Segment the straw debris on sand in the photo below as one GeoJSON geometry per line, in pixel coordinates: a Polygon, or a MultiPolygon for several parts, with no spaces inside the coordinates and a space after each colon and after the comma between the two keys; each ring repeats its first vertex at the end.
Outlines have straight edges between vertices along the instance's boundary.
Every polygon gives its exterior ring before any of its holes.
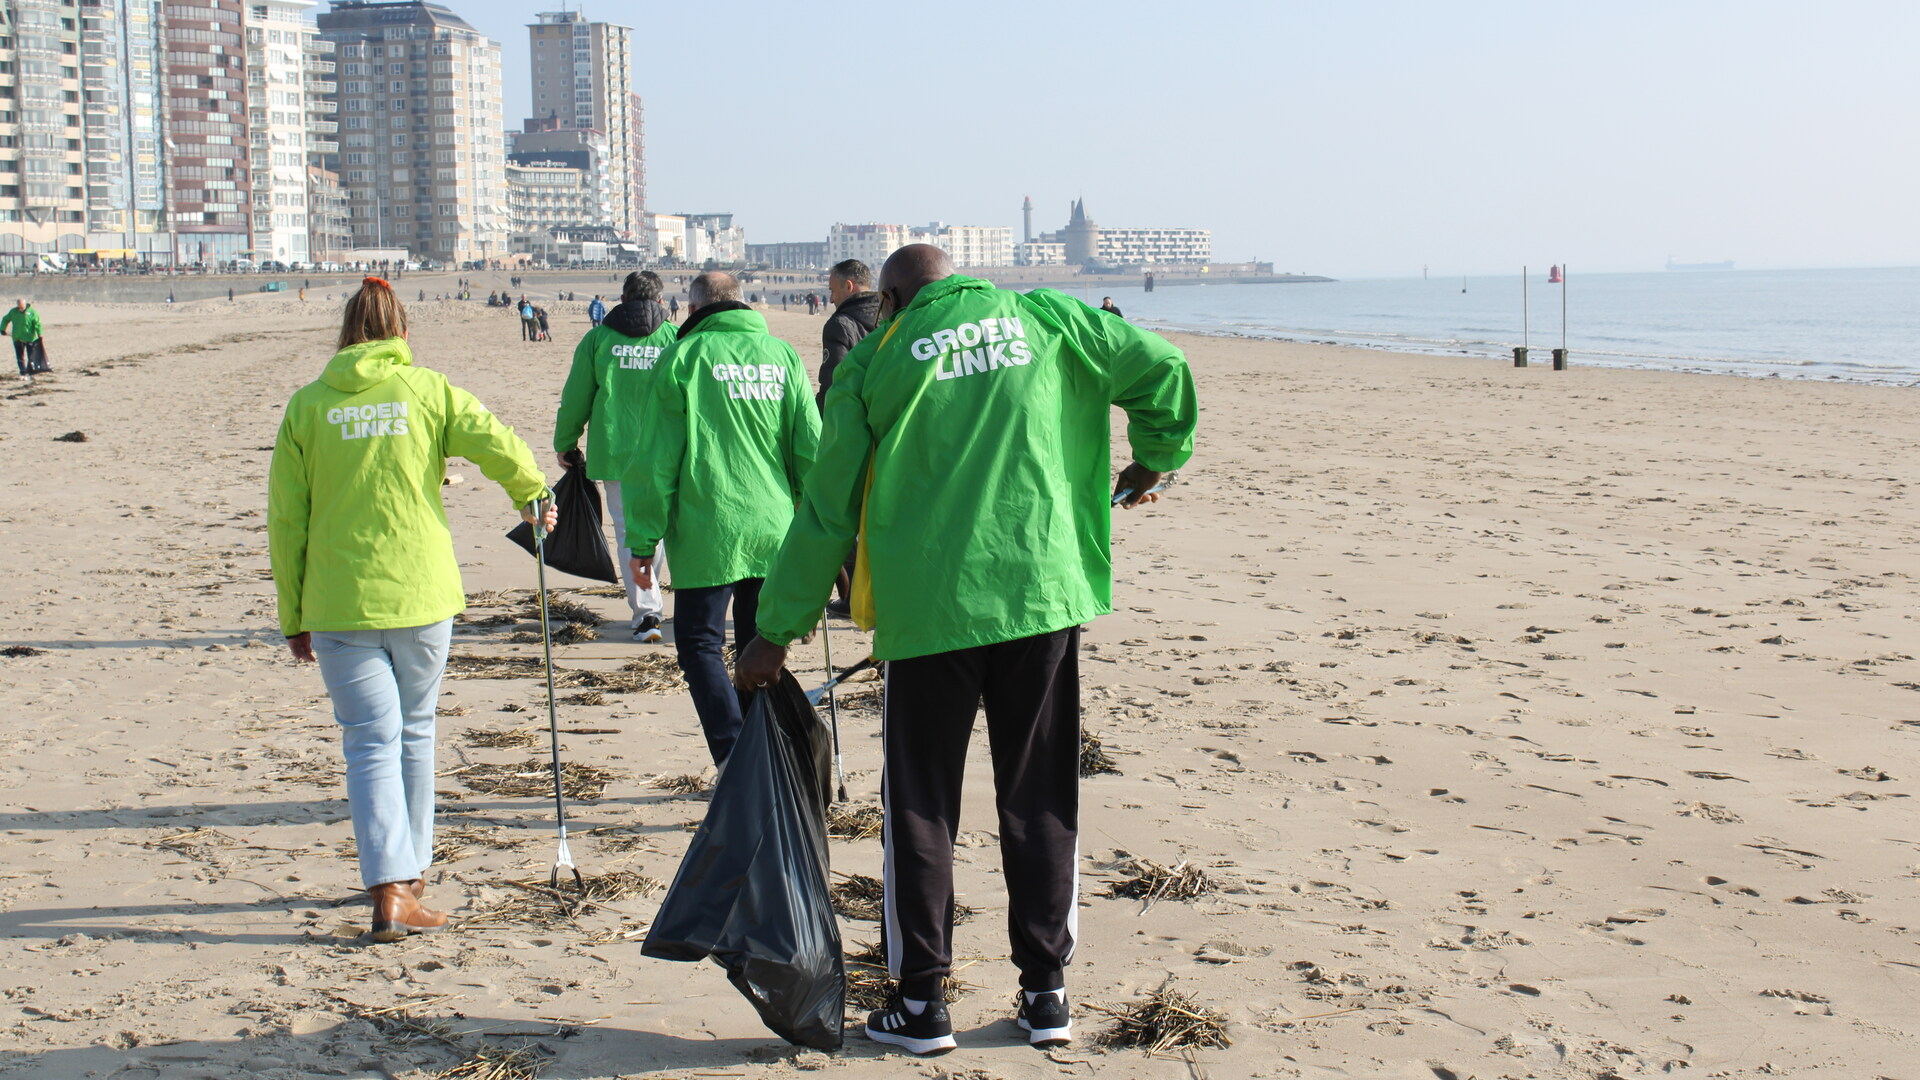
{"type": "Polygon", "coordinates": [[[527,728],[470,730],[462,734],[463,739],[471,747],[486,749],[515,749],[532,748],[538,744],[538,728],[527,728]]]}
{"type": "Polygon", "coordinates": [[[22,658],[46,654],[46,650],[24,645],[13,645],[0,649],[0,656],[11,658],[22,658]]]}
{"type": "Polygon", "coordinates": [[[482,1036],[470,1037],[459,1032],[451,1019],[417,1019],[405,1010],[412,1002],[376,1009],[334,995],[344,1014],[371,1024],[384,1037],[403,1043],[434,1042],[466,1055],[460,1062],[444,1070],[430,1074],[434,1080],[537,1080],[549,1054],[537,1046],[508,1047],[482,1036]]]}
{"type": "Polygon", "coordinates": [[[1217,883],[1197,867],[1184,860],[1171,869],[1149,860],[1135,858],[1118,868],[1126,877],[1109,885],[1109,895],[1114,897],[1146,900],[1150,903],[1160,900],[1191,900],[1215,891],[1217,883]]]}
{"type": "Polygon", "coordinates": [[[1120,772],[1112,758],[1105,752],[1101,738],[1083,729],[1081,733],[1080,744],[1079,775],[1084,778],[1103,773],[1119,774],[1120,772]]]}
{"type": "Polygon", "coordinates": [[[671,795],[701,795],[710,793],[713,786],[712,780],[701,774],[682,774],[680,775],[663,775],[655,778],[652,782],[653,786],[671,795]]]}
{"type": "MultiPolygon", "coordinates": [[[[589,627],[597,627],[606,621],[603,616],[577,601],[557,599],[550,593],[547,607],[548,619],[553,622],[563,621],[589,627]]],[[[536,622],[542,617],[537,599],[519,612],[519,618],[536,622]]]]}
{"type": "MultiPolygon", "coordinates": [[[[849,1008],[867,1010],[882,1008],[887,1004],[891,989],[891,985],[886,956],[880,944],[865,944],[859,952],[849,954],[845,959],[846,987],[846,1003],[849,1008]]],[[[948,1003],[955,1002],[975,988],[950,976],[944,983],[944,1000],[948,1003]]]]}
{"type": "Polygon", "coordinates": [[[575,621],[568,621],[552,634],[553,642],[560,645],[577,644],[598,640],[600,636],[599,631],[591,624],[575,621]]]}
{"type": "Polygon", "coordinates": [[[562,704],[581,706],[602,706],[608,704],[608,699],[602,691],[592,690],[575,694],[563,699],[562,704]]]}
{"type": "MultiPolygon", "coordinates": [[[[455,776],[468,789],[480,794],[501,797],[538,797],[550,795],[553,788],[551,764],[538,758],[515,764],[478,763],[450,770],[449,775],[455,776]]],[[[625,776],[622,772],[574,762],[563,763],[561,774],[561,791],[566,798],[586,802],[598,801],[603,795],[607,784],[625,776]]]]}
{"type": "Polygon", "coordinates": [[[826,817],[828,835],[833,838],[848,840],[861,840],[880,836],[884,822],[884,812],[880,805],[868,803],[841,803],[829,806],[826,817]]]}
{"type": "Polygon", "coordinates": [[[498,886],[512,891],[503,899],[463,920],[462,927],[475,929],[519,925],[554,931],[575,924],[575,919],[584,909],[651,894],[661,886],[656,879],[631,871],[614,871],[603,874],[583,876],[585,895],[578,891],[570,880],[563,878],[557,891],[546,877],[493,882],[498,886]]]}
{"type": "Polygon", "coordinates": [[[1114,1017],[1114,1022],[1096,1037],[1097,1045],[1115,1048],[1139,1048],[1154,1054],[1187,1047],[1224,1048],[1231,1045],[1224,1014],[1199,1004],[1187,993],[1174,989],[1170,979],[1142,1000],[1118,1009],[1091,1006],[1114,1017]]]}
{"type": "Polygon", "coordinates": [[[447,1070],[434,1074],[435,1080],[536,1080],[546,1062],[546,1057],[533,1047],[508,1048],[489,1045],[474,1052],[462,1062],[447,1070]]]}
{"type": "MultiPolygon", "coordinates": [[[[619,671],[609,672],[554,666],[554,684],[557,689],[598,689],[606,692],[672,694],[685,689],[685,684],[670,657],[660,656],[626,663],[619,671]]],[[[456,679],[545,679],[545,668],[542,658],[521,656],[486,656],[461,654],[448,657],[445,676],[456,679]]]]}
{"type": "MultiPolygon", "coordinates": [[[[879,921],[884,916],[884,882],[867,875],[851,874],[844,876],[845,880],[832,886],[829,891],[830,901],[834,911],[844,918],[867,921],[879,921]]],[[[953,921],[957,924],[968,921],[977,914],[977,909],[956,901],[953,906],[953,921]]]]}

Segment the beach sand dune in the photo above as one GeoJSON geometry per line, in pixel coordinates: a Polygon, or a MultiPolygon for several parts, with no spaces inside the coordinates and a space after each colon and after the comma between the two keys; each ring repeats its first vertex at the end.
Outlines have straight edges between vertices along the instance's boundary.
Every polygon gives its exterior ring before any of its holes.
{"type": "MultiPolygon", "coordinates": [[[[501,537],[513,521],[504,496],[463,461],[445,497],[473,606],[456,629],[457,674],[443,688],[441,856],[430,895],[467,925],[393,946],[366,947],[333,721],[316,671],[291,663],[276,631],[265,547],[265,476],[281,405],[328,357],[338,302],[313,296],[161,305],[46,305],[56,375],[34,388],[0,378],[0,453],[8,467],[0,670],[0,1076],[436,1076],[479,1054],[519,1054],[547,1077],[740,1075],[1493,1078],[1907,1076],[1919,1054],[1920,937],[1913,897],[1920,868],[1920,667],[1915,646],[1920,410],[1910,389],[1601,370],[1566,371],[1230,339],[1184,338],[1205,406],[1198,455],[1163,504],[1115,519],[1116,614],[1094,622],[1082,655],[1087,723],[1118,769],[1084,780],[1082,949],[1070,974],[1083,1040],[1044,1056],[1019,1041],[983,735],[973,746],[957,880],[976,916],[958,928],[960,1052],[931,1067],[854,1039],[839,1057],[798,1052],[771,1039],[717,968],[643,960],[637,945],[659,896],[637,878],[669,879],[705,802],[671,778],[708,772],[696,721],[665,650],[625,640],[622,600],[602,589],[568,596],[613,621],[598,639],[560,647],[566,756],[578,766],[574,853],[626,894],[570,921],[517,882],[544,878],[553,852],[550,806],[536,795],[546,735],[542,683],[487,659],[538,656],[528,560],[501,537]],[[1169,984],[1224,1014],[1234,1045],[1153,1056],[1092,1045],[1108,1015],[1169,984]],[[1120,896],[1144,862],[1203,874],[1211,888],[1192,898],[1120,896]]],[[[416,357],[474,392],[532,443],[551,473],[551,420],[584,304],[554,304],[556,344],[523,345],[511,317],[476,304],[414,305],[416,357]]],[[[876,688],[854,683],[841,716],[854,799],[878,801],[876,688]]],[[[818,320],[774,311],[769,321],[816,365],[818,320]]],[[[836,841],[836,872],[878,875],[878,842],[836,841]]],[[[793,658],[810,685],[823,667],[817,640],[793,658]]],[[[845,921],[850,951],[879,938],[873,921],[845,921]]],[[[860,655],[858,632],[835,630],[836,659],[860,655]]]]}

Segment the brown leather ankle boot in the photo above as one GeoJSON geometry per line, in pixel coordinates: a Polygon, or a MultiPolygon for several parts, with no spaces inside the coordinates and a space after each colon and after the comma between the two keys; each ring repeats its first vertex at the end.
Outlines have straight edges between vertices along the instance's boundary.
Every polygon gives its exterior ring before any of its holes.
{"type": "Polygon", "coordinates": [[[432,932],[444,928],[447,923],[447,915],[427,909],[412,895],[412,882],[395,882],[376,886],[369,890],[373,905],[372,939],[376,942],[385,943],[400,941],[412,933],[432,932]]]}
{"type": "Polygon", "coordinates": [[[409,885],[412,896],[417,900],[423,899],[426,891],[426,883],[424,878],[416,878],[409,885]]]}

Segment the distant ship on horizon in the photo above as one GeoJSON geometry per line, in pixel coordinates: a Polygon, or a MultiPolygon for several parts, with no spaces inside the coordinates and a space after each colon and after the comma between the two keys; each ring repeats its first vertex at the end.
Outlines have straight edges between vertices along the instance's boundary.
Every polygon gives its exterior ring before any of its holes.
{"type": "Polygon", "coordinates": [[[1670,254],[1666,259],[1665,269],[1669,271],[1722,271],[1734,269],[1734,262],[1730,260],[1718,262],[1686,263],[1677,262],[1670,254]]]}

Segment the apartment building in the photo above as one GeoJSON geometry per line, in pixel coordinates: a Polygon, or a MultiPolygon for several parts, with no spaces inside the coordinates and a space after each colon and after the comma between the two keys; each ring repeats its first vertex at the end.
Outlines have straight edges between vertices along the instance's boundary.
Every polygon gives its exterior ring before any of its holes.
{"type": "Polygon", "coordinates": [[[828,265],[848,259],[858,259],[877,270],[892,252],[913,242],[911,229],[906,225],[879,223],[837,224],[830,227],[827,239],[827,253],[828,265]]]}
{"type": "Polygon", "coordinates": [[[337,46],[340,153],[327,158],[326,166],[339,173],[347,199],[355,247],[406,247],[413,255],[453,264],[501,258],[509,252],[500,46],[442,5],[418,0],[337,0],[317,21],[321,35],[337,46]]]}
{"type": "Polygon", "coordinates": [[[556,128],[598,132],[604,139],[607,150],[606,172],[612,180],[606,223],[625,235],[643,229],[644,180],[641,114],[638,95],[633,93],[631,65],[632,29],[618,24],[588,21],[581,12],[543,12],[529,25],[531,113],[529,128],[542,121],[556,128]]]}
{"type": "Polygon", "coordinates": [[[78,7],[51,0],[9,0],[0,7],[0,116],[0,225],[14,266],[26,265],[38,252],[84,247],[87,213],[80,91],[78,7]]]}
{"type": "Polygon", "coordinates": [[[251,253],[251,184],[241,0],[167,0],[162,27],[166,97],[164,135],[169,152],[166,173],[171,225],[175,236],[177,259],[184,263],[223,263],[251,253]]]}
{"type": "Polygon", "coordinates": [[[319,36],[312,16],[313,0],[248,0],[243,23],[246,37],[247,91],[250,158],[252,253],[256,259],[289,262],[311,262],[310,229],[311,200],[309,166],[314,156],[338,151],[336,105],[328,96],[335,90],[333,43],[319,36]]]}

